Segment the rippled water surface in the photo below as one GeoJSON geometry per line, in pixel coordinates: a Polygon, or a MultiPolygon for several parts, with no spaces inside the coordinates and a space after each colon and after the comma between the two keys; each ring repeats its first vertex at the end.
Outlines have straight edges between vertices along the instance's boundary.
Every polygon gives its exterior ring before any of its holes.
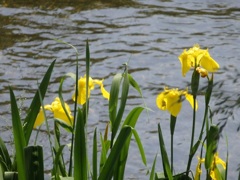
{"type": "MultiPolygon", "coordinates": [[[[236,100],[239,96],[238,90],[240,86],[237,80],[239,67],[240,21],[240,2],[232,0],[228,1],[220,0],[216,1],[176,0],[151,0],[147,1],[139,0],[138,1],[114,2],[92,1],[92,3],[83,2],[51,3],[43,1],[37,4],[25,2],[17,3],[5,1],[0,4],[0,115],[1,137],[7,142],[12,143],[11,129],[9,98],[8,85],[13,86],[14,91],[19,100],[19,104],[23,115],[41,79],[52,61],[57,60],[45,102],[50,103],[57,94],[60,79],[64,74],[75,71],[75,53],[71,48],[64,44],[58,42],[53,39],[59,39],[75,45],[80,54],[80,75],[84,76],[85,41],[89,39],[91,55],[91,77],[105,79],[104,84],[109,91],[113,75],[124,70],[123,64],[129,61],[129,70],[142,88],[146,105],[154,111],[149,113],[143,113],[136,128],[143,142],[148,161],[148,167],[142,165],[136,144],[132,141],[126,175],[126,179],[148,179],[147,170],[151,168],[154,157],[159,151],[157,125],[160,121],[163,127],[167,146],[169,137],[169,128],[168,113],[160,111],[156,108],[155,101],[156,95],[166,86],[185,88],[190,79],[190,73],[184,79],[181,75],[181,67],[177,56],[186,48],[190,48],[197,43],[204,48],[208,48],[213,58],[217,60],[222,69],[215,75],[216,81],[224,81],[224,85],[220,88],[215,88],[215,94],[223,93],[232,96],[231,100],[236,100]]],[[[184,171],[186,162],[190,139],[191,115],[191,109],[186,103],[178,118],[175,136],[175,164],[176,172],[184,171]]],[[[237,129],[239,122],[238,117],[234,120],[229,117],[225,132],[229,139],[230,162],[229,167],[229,179],[236,179],[240,153],[240,139],[237,129]]],[[[107,101],[100,96],[100,92],[97,90],[92,93],[89,122],[89,130],[90,138],[94,128],[98,126],[101,133],[104,129],[108,120],[107,108],[107,101]]],[[[73,91],[73,82],[69,79],[64,85],[64,96],[67,102],[72,103],[71,98],[73,91]]],[[[134,90],[130,90],[128,110],[135,105],[141,105],[142,101],[134,90]]],[[[226,144],[224,138],[221,138],[219,150],[222,157],[226,157],[226,144]]],[[[199,116],[197,126],[201,126],[201,115],[203,111],[203,97],[199,96],[200,107],[198,112],[199,116]]],[[[39,140],[39,144],[44,144],[46,139],[44,132],[39,140]]],[[[216,123],[223,116],[216,114],[213,118],[216,123]]],[[[157,170],[161,171],[161,159],[159,155],[157,170]]],[[[212,100],[212,108],[214,109],[219,97],[212,100]]],[[[237,117],[240,112],[236,108],[233,113],[237,117]]],[[[44,157],[49,159],[50,153],[46,152],[44,157]]],[[[68,143],[69,136],[63,137],[68,143]]],[[[202,79],[202,85],[206,80],[202,79]]]]}

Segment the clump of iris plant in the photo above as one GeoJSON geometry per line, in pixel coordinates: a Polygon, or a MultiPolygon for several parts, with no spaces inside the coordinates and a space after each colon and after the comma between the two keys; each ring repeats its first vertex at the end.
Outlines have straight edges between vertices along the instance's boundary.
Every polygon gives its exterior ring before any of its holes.
{"type": "MultiPolygon", "coordinates": [[[[73,116],[71,115],[71,111],[70,106],[66,103],[64,104],[66,111],[66,113],[62,105],[59,97],[56,97],[52,103],[50,104],[45,105],[44,108],[41,107],[35,122],[34,127],[35,128],[36,128],[44,123],[44,114],[43,109],[47,110],[52,112],[53,114],[54,119],[56,119],[62,122],[71,127],[73,126],[73,116]]],[[[86,75],[83,76],[85,77],[80,77],[80,79],[78,81],[78,92],[77,103],[81,105],[82,105],[86,103],[86,75]]],[[[93,78],[89,77],[88,97],[89,98],[90,96],[90,91],[94,89],[96,84],[97,85],[100,86],[100,89],[102,93],[103,97],[109,100],[109,95],[108,91],[106,91],[103,84],[103,80],[91,79],[93,78]]],[[[72,97],[73,101],[75,101],[75,93],[72,97]]]]}
{"type": "Polygon", "coordinates": [[[187,72],[192,68],[193,70],[191,81],[191,91],[189,94],[188,89],[184,90],[179,90],[178,88],[170,89],[165,87],[163,92],[159,93],[156,99],[156,103],[157,107],[161,110],[168,111],[170,114],[170,122],[171,144],[171,163],[168,162],[168,158],[163,139],[160,124],[159,122],[159,134],[160,148],[162,156],[162,160],[164,172],[164,176],[169,179],[174,179],[174,177],[185,179],[189,179],[188,173],[189,175],[192,159],[197,151],[199,146],[202,144],[202,149],[205,147],[206,151],[205,158],[202,157],[202,150],[201,151],[201,155],[196,169],[195,180],[199,179],[202,171],[201,168],[201,163],[205,162],[205,168],[207,172],[206,179],[221,180],[225,179],[224,175],[226,171],[226,164],[218,155],[217,151],[217,147],[219,136],[220,131],[218,126],[213,124],[211,118],[210,120],[208,116],[209,106],[213,85],[213,75],[220,67],[218,63],[210,56],[208,49],[201,49],[199,45],[197,44],[192,47],[191,49],[185,50],[180,54],[178,58],[181,64],[182,74],[185,78],[187,72]],[[186,171],[180,174],[174,175],[173,158],[173,138],[175,127],[177,117],[180,112],[182,107],[182,103],[185,99],[188,101],[193,109],[193,118],[192,123],[191,142],[189,152],[189,156],[186,171]],[[205,94],[205,110],[203,118],[202,126],[197,141],[194,142],[195,132],[196,111],[198,108],[198,104],[197,100],[200,77],[204,78],[207,77],[208,83],[205,94]],[[202,141],[204,135],[205,135],[205,139],[202,141]],[[208,75],[211,73],[211,76],[208,75]]]}

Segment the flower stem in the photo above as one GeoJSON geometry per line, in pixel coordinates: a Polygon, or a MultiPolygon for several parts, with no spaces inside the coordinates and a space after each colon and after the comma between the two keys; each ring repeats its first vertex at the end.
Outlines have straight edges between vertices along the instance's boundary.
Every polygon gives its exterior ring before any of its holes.
{"type": "Polygon", "coordinates": [[[190,169],[190,168],[192,160],[194,154],[192,154],[193,143],[194,141],[195,128],[196,112],[196,95],[193,95],[194,104],[193,113],[193,117],[192,130],[191,143],[189,153],[189,157],[187,166],[186,175],[187,173],[187,177],[190,169]]]}
{"type": "Polygon", "coordinates": [[[175,127],[176,121],[176,117],[172,115],[171,114],[170,120],[170,124],[171,138],[171,171],[173,174],[173,140],[175,127]]]}

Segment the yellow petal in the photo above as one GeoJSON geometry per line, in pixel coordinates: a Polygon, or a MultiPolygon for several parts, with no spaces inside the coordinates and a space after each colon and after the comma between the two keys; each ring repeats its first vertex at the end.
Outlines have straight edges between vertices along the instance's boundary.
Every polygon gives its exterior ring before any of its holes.
{"type": "Polygon", "coordinates": [[[202,172],[201,167],[200,169],[201,165],[200,167],[201,163],[202,163],[206,160],[203,158],[202,159],[198,157],[198,163],[196,168],[196,172],[195,175],[194,180],[200,180],[200,176],[202,172]]]}
{"type": "MultiPolygon", "coordinates": [[[[44,113],[42,107],[41,107],[36,119],[34,124],[34,128],[36,128],[42,124],[43,122],[44,124],[44,113]]],[[[51,106],[52,105],[45,105],[44,108],[46,110],[52,111],[51,106]]]]}
{"type": "Polygon", "coordinates": [[[103,97],[109,100],[110,96],[109,92],[106,91],[102,83],[101,88],[101,90],[103,97]]]}
{"type": "Polygon", "coordinates": [[[185,78],[186,73],[190,70],[191,66],[192,59],[188,54],[185,49],[184,51],[179,57],[180,62],[181,62],[182,70],[182,74],[185,78]]]}
{"type": "Polygon", "coordinates": [[[52,109],[54,116],[54,118],[62,120],[63,122],[70,126],[72,126],[73,122],[73,116],[71,114],[70,108],[68,104],[66,102],[65,104],[65,108],[67,112],[65,114],[65,112],[61,104],[59,97],[56,97],[52,104],[52,109]],[[68,117],[69,115],[69,119],[68,117]]]}
{"type": "MultiPolygon", "coordinates": [[[[185,96],[187,100],[190,104],[193,109],[194,107],[194,100],[192,95],[187,93],[186,92],[185,96]]],[[[196,111],[198,108],[198,104],[196,99],[195,107],[196,111]]]]}
{"type": "Polygon", "coordinates": [[[218,155],[218,153],[215,153],[214,158],[215,163],[218,164],[222,165],[223,168],[226,169],[226,165],[225,161],[222,160],[218,155]]]}
{"type": "Polygon", "coordinates": [[[180,100],[180,92],[176,89],[166,90],[165,88],[164,92],[160,93],[157,97],[156,102],[158,108],[162,110],[167,110],[171,113],[170,114],[176,117],[179,113],[181,109],[182,104],[180,100]]]}
{"type": "Polygon", "coordinates": [[[203,68],[210,72],[216,72],[219,68],[220,67],[218,63],[208,54],[210,53],[206,53],[201,59],[200,64],[203,68]]]}
{"type": "Polygon", "coordinates": [[[161,110],[166,110],[167,108],[167,100],[164,96],[164,93],[166,92],[163,92],[159,94],[156,99],[156,103],[157,107],[161,110]]]}
{"type": "MultiPolygon", "coordinates": [[[[86,102],[86,74],[83,78],[82,76],[78,81],[78,92],[77,103],[81,105],[85,104],[86,102]]],[[[94,89],[94,85],[93,80],[90,76],[89,78],[89,83],[88,92],[88,96],[87,96],[89,99],[90,95],[90,91],[94,89]]],[[[73,101],[75,101],[75,92],[72,97],[73,101]]]]}
{"type": "Polygon", "coordinates": [[[168,110],[172,116],[178,117],[177,116],[179,113],[181,109],[182,105],[182,103],[180,102],[175,102],[170,104],[172,104],[173,105],[169,106],[168,110]]]}
{"type": "Polygon", "coordinates": [[[40,108],[40,110],[35,121],[34,128],[36,128],[41,125],[44,121],[44,114],[42,108],[40,108]]]}

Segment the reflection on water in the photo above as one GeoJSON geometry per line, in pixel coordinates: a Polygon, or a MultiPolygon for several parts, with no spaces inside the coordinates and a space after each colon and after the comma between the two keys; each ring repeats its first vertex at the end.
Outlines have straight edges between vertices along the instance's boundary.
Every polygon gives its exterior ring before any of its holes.
{"type": "MultiPolygon", "coordinates": [[[[0,6],[0,92],[1,96],[0,107],[0,113],[1,137],[11,142],[11,138],[2,129],[11,125],[9,118],[9,95],[8,86],[12,85],[17,96],[23,114],[37,87],[37,84],[42,77],[50,63],[55,59],[57,60],[45,102],[50,103],[56,95],[60,79],[66,72],[74,72],[75,58],[74,51],[64,44],[59,43],[53,39],[60,39],[75,45],[80,53],[81,65],[84,65],[85,41],[89,38],[92,59],[91,68],[91,77],[96,78],[104,78],[108,91],[113,75],[117,72],[122,72],[123,68],[122,64],[129,61],[130,70],[132,74],[142,87],[147,106],[155,111],[149,115],[149,122],[145,113],[136,128],[141,133],[150,168],[155,155],[159,150],[156,130],[157,124],[160,120],[164,126],[169,127],[168,117],[166,113],[158,111],[155,105],[155,96],[166,86],[185,88],[186,82],[190,80],[190,75],[184,78],[181,77],[180,63],[177,58],[184,48],[188,48],[197,42],[204,48],[208,47],[211,54],[219,63],[223,67],[227,67],[227,71],[223,69],[215,76],[216,81],[227,80],[218,91],[236,93],[239,87],[238,83],[227,81],[232,67],[239,68],[239,60],[238,56],[240,40],[240,10],[240,4],[232,0],[228,1],[219,0],[214,2],[206,0],[200,2],[187,0],[180,1],[168,0],[163,1],[157,0],[141,1],[63,1],[49,1],[25,2],[20,1],[3,1],[0,6]]],[[[181,167],[186,165],[182,157],[188,157],[183,150],[188,149],[189,136],[186,131],[191,125],[187,120],[191,113],[186,110],[180,114],[182,119],[177,125],[176,134],[178,134],[175,141],[179,142],[176,148],[176,172],[182,171],[181,167]]],[[[93,94],[90,119],[90,127],[99,126],[99,132],[103,129],[108,120],[107,109],[107,103],[100,98],[97,94],[93,94]],[[99,108],[106,108],[106,112],[99,108]]],[[[137,166],[129,161],[126,175],[128,179],[133,178],[145,179],[146,168],[141,166],[140,157],[133,155],[131,161],[140,165],[137,166]]],[[[232,156],[229,175],[231,179],[236,176],[236,169],[239,162],[234,156],[239,156],[239,145],[231,146],[230,152],[232,156]]],[[[233,134],[229,134],[229,144],[231,144],[231,138],[236,139],[236,128],[239,122],[230,120],[226,129],[233,134]]],[[[73,91],[73,82],[67,81],[64,91],[66,101],[71,102],[71,95],[73,91]]],[[[141,104],[142,100],[135,96],[134,91],[131,91],[130,105],[141,104]]],[[[137,148],[133,146],[131,154],[137,154],[137,148]]],[[[80,75],[84,75],[84,67],[80,66],[80,75]]],[[[223,139],[220,151],[226,147],[223,139]]],[[[220,119],[218,114],[215,120],[220,119]]],[[[40,142],[45,142],[43,137],[40,142]]],[[[212,104],[214,109],[214,99],[212,104]]]]}

